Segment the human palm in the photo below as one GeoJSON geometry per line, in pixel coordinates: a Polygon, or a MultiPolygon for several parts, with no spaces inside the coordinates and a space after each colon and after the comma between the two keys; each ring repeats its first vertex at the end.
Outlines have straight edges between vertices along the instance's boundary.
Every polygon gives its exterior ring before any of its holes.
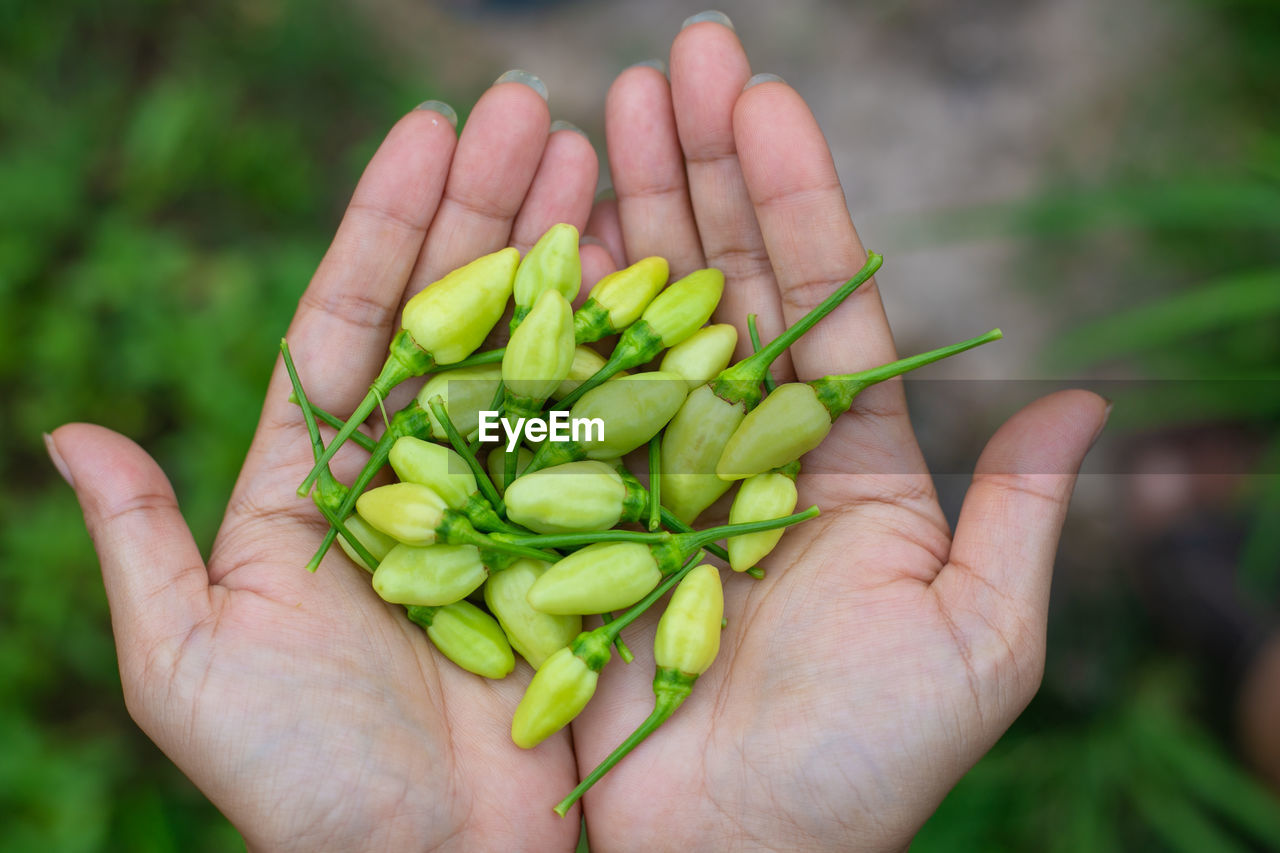
{"type": "MultiPolygon", "coordinates": [[[[819,504],[824,516],[785,535],[763,581],[730,578],[721,656],[674,718],[586,795],[584,807],[593,846],[599,849],[879,848],[903,845],[956,779],[1008,725],[1038,683],[1051,559],[1076,468],[1105,415],[1099,398],[1079,392],[1045,398],[1013,418],[989,444],[952,541],[910,429],[899,386],[866,391],[821,448],[805,457],[800,505],[819,504]]],[[[509,720],[531,671],[492,683],[455,669],[335,551],[314,577],[299,569],[324,533],[318,514],[292,493],[310,466],[310,448],[278,365],[256,436],[207,567],[202,561],[158,467],[133,443],[99,428],[75,424],[56,431],[51,448],[76,488],[102,560],[129,709],[141,726],[239,827],[252,847],[271,849],[569,849],[578,829],[549,807],[636,725],[652,704],[647,650],[653,619],[639,621],[628,632],[640,661],[606,668],[596,699],[570,729],[529,752],[509,742],[509,720]]],[[[573,222],[597,240],[582,247],[585,278],[653,253],[669,258],[676,276],[710,263],[727,274],[722,318],[738,323],[752,311],[769,338],[860,267],[863,259],[822,135],[798,95],[778,81],[749,88],[747,61],[730,29],[703,22],[685,29],[673,45],[670,83],[652,67],[624,71],[610,93],[605,120],[617,201],[590,207],[597,163],[585,139],[569,130],[549,134],[546,104],[528,86],[500,83],[477,103],[459,140],[439,112],[416,110],[393,129],[366,171],[332,246],[301,302],[288,336],[316,404],[350,411],[378,370],[402,300],[453,267],[508,243],[524,250],[553,222],[573,222]]],[[[806,379],[892,360],[894,347],[873,284],[867,285],[798,344],[780,370],[806,379]]],[[[342,452],[334,471],[349,483],[358,454],[342,452]]]]}

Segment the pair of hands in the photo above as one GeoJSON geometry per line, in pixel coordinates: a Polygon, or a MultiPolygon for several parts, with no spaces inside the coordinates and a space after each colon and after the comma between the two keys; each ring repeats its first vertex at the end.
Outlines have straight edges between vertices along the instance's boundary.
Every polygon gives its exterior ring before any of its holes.
{"type": "MultiPolygon", "coordinates": [[[[1105,402],[1088,392],[1062,392],[1030,404],[1001,427],[983,453],[953,536],[947,527],[907,417],[901,385],[895,382],[867,390],[820,448],[805,457],[799,505],[819,504],[824,514],[785,536],[762,581],[730,578],[721,655],[676,716],[593,789],[583,801],[593,850],[902,848],[954,783],[1003,732],[1039,686],[1053,554],[1078,466],[1105,419],[1105,402]]],[[[606,667],[595,699],[573,726],[530,752],[510,743],[510,717],[532,673],[526,665],[498,683],[456,669],[334,549],[316,576],[301,570],[325,531],[318,512],[293,492],[313,461],[283,366],[276,364],[258,429],[206,566],[160,469],[138,445],[98,426],[68,424],[52,434],[50,452],[76,490],[101,560],[128,707],[135,720],[236,825],[252,849],[363,849],[570,850],[579,832],[575,813],[561,820],[550,809],[652,708],[651,618],[626,632],[638,661],[606,667]]],[[[727,275],[721,322],[758,312],[766,341],[842,282],[865,260],[824,138],[803,100],[780,80],[755,84],[734,32],[713,21],[685,27],[672,44],[670,77],[642,65],[622,72],[606,98],[606,136],[617,201],[592,202],[598,161],[586,138],[568,129],[550,133],[547,104],[531,86],[500,81],[480,98],[459,138],[442,112],[417,110],[398,121],[371,161],[287,334],[316,404],[350,412],[385,357],[403,300],[454,267],[509,244],[525,251],[550,224],[569,221],[593,238],[581,250],[586,281],[652,253],[670,259],[673,278],[710,264],[727,275]]],[[[876,287],[870,282],[796,345],[782,372],[805,379],[867,367],[896,357],[876,287]]],[[[349,482],[360,460],[344,448],[334,471],[349,482]]]]}

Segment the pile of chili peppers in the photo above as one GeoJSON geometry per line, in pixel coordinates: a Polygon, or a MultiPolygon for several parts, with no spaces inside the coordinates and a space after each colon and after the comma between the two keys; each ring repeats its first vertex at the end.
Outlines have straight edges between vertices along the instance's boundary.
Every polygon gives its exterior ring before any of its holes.
{"type": "Polygon", "coordinates": [[[315,467],[297,491],[311,496],[332,527],[308,568],[314,571],[335,539],[354,563],[372,574],[372,586],[385,601],[403,606],[445,657],[476,675],[501,679],[513,670],[517,652],[536,670],[512,721],[512,739],[530,749],[569,723],[589,701],[613,647],[627,663],[633,658],[620,637],[622,629],[674,588],[655,635],[654,710],[641,726],[554,809],[561,815],[597,780],[676,711],[717,655],[723,622],[722,570],[703,560],[704,553],[756,578],[787,527],[818,515],[818,506],[796,514],[801,456],[818,446],[863,388],[1000,337],[1000,331],[865,371],[776,386],[768,370],[777,357],[874,274],[883,260],[873,252],[861,270],[774,341],[761,347],[749,316],[754,355],[730,365],[738,335],[733,324],[707,325],[723,292],[724,276],[716,269],[701,269],[669,284],[666,260],[648,257],[599,281],[576,312],[571,305],[581,286],[578,230],[563,223],[551,228],[522,260],[514,247],[486,255],[446,275],[407,302],[385,366],[360,405],[345,421],[310,405],[285,341],[281,346],[316,456],[315,467]],[[358,430],[396,384],[432,373],[412,402],[389,418],[376,442],[358,430]],[[337,482],[328,466],[334,452],[349,439],[366,447],[370,460],[350,487],[337,482]],[[696,518],[740,480],[727,525],[694,530],[696,518]],[[476,352],[515,298],[507,347],[476,352]],[[647,445],[647,487],[622,460],[647,445]],[[509,422],[497,445],[480,440],[495,416],[509,422]],[[585,429],[555,438],[550,412],[585,429]],[[398,482],[368,488],[388,463],[398,482]],[[589,345],[616,334],[618,340],[606,357],[589,345]],[[318,422],[339,430],[327,447],[322,443],[318,422]],[[583,616],[602,616],[599,627],[583,631],[583,616]],[[509,423],[526,426],[521,442],[509,423]],[[644,369],[661,354],[658,370],[644,369]]]}

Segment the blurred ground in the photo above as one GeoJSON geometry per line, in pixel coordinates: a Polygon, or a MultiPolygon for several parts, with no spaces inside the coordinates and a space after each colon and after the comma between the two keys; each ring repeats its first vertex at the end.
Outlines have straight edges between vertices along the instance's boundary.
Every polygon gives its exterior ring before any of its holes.
{"type": "MultiPolygon", "coordinates": [[[[878,277],[901,352],[927,348],[999,325],[1008,333],[1005,342],[935,368],[930,376],[1037,377],[1032,359],[1045,328],[1045,315],[1009,270],[1012,242],[997,240],[923,249],[908,229],[915,216],[1028,197],[1045,184],[1045,174],[1067,160],[1100,164],[1112,140],[1119,96],[1134,78],[1157,72],[1178,29],[1167,6],[1156,10],[1148,0],[1060,2],[1053,0],[916,0],[864,3],[749,0],[716,7],[730,16],[756,71],[780,74],[808,100],[827,135],[862,241],[886,255],[886,270],[878,277]]],[[[618,71],[635,61],[665,57],[682,20],[703,8],[680,0],[491,4],[458,2],[440,9],[410,0],[373,0],[356,6],[404,57],[434,72],[439,85],[422,96],[477,94],[509,66],[538,74],[548,86],[552,115],[583,127],[603,153],[602,109],[607,88],[618,71]]]]}

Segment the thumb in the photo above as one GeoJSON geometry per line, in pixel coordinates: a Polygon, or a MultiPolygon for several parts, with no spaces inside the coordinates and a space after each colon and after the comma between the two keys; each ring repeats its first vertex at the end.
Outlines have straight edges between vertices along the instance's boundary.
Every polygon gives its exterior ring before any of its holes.
{"type": "Polygon", "coordinates": [[[979,648],[989,645],[1018,649],[1029,661],[1042,659],[1052,572],[1058,540],[1079,467],[1106,421],[1110,405],[1095,393],[1075,390],[1055,393],[1030,404],[1007,421],[991,439],[980,457],[959,517],[948,563],[934,581],[934,589],[959,629],[979,648]]]}
{"type": "Polygon", "coordinates": [[[175,496],[166,476],[152,458],[134,442],[110,430],[90,424],[71,424],[60,427],[44,439],[54,465],[74,488],[100,560],[122,671],[126,676],[131,667],[156,664],[155,654],[170,641],[179,640],[210,612],[209,581],[199,550],[178,508],[175,496]]]}

